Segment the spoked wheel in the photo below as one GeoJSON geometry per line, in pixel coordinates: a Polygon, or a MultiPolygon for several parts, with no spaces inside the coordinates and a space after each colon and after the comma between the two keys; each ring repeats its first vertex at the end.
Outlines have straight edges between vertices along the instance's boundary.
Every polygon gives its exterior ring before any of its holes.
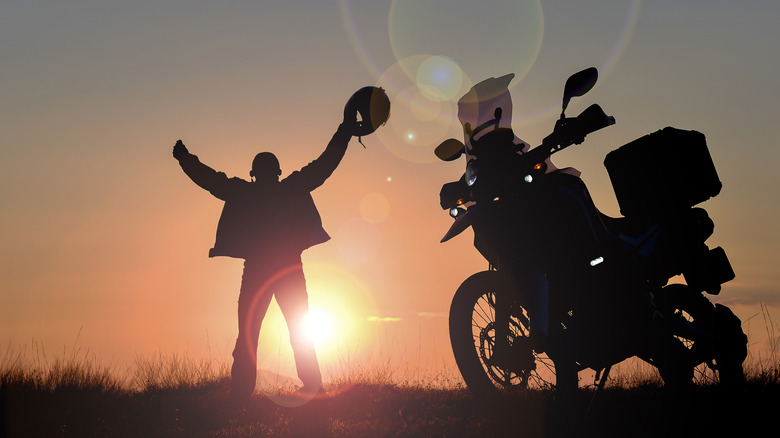
{"type": "Polygon", "coordinates": [[[452,301],[449,318],[450,337],[456,362],[469,389],[478,396],[493,397],[529,388],[553,388],[555,379],[555,367],[547,355],[535,353],[529,340],[530,318],[527,312],[517,301],[498,273],[493,270],[472,275],[459,287],[452,301]],[[504,349],[497,348],[496,300],[500,295],[502,303],[510,303],[507,339],[504,349]]]}

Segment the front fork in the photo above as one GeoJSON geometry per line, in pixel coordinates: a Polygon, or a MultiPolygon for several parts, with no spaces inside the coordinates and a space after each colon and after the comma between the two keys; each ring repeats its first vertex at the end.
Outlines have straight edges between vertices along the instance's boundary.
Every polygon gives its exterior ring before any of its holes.
{"type": "MultiPolygon", "coordinates": [[[[547,278],[541,268],[528,264],[513,264],[508,267],[505,262],[502,266],[511,294],[495,294],[495,333],[496,337],[495,350],[495,358],[503,369],[515,365],[517,369],[528,370],[536,367],[534,353],[546,353],[555,365],[556,385],[556,396],[566,397],[572,394],[578,388],[578,372],[581,367],[576,362],[574,349],[565,333],[555,329],[555,335],[551,334],[550,320],[551,302],[547,278]],[[524,325],[530,330],[522,335],[514,338],[510,327],[513,316],[512,301],[518,302],[527,312],[529,321],[524,325]],[[521,346],[522,341],[529,343],[521,346]]],[[[606,372],[602,379],[606,381],[606,372]]]]}
{"type": "MultiPolygon", "coordinates": [[[[542,350],[544,342],[549,334],[548,317],[549,313],[547,280],[540,268],[523,266],[516,266],[515,269],[505,269],[508,286],[507,293],[494,293],[495,325],[495,343],[494,352],[496,360],[501,360],[512,355],[512,350],[518,346],[513,343],[522,342],[530,342],[533,349],[538,352],[542,350]],[[527,311],[530,322],[522,325],[530,330],[518,337],[510,327],[513,316],[525,318],[521,315],[513,315],[513,303],[520,303],[527,311]]],[[[518,307],[515,312],[521,312],[518,307]]]]}

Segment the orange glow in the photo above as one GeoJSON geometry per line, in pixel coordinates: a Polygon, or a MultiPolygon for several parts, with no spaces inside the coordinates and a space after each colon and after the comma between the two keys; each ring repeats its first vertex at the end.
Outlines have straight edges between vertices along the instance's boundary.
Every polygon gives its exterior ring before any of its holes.
{"type": "Polygon", "coordinates": [[[338,335],[338,329],[334,317],[328,312],[320,308],[310,308],[305,325],[305,333],[314,343],[316,347],[320,347],[333,341],[334,337],[338,335]]]}
{"type": "MultiPolygon", "coordinates": [[[[261,150],[276,153],[284,178],[317,158],[341,122],[346,101],[361,86],[383,86],[392,102],[390,119],[373,134],[353,139],[336,171],[311,193],[331,241],[307,249],[302,256],[310,309],[323,311],[334,322],[329,334],[317,323],[316,351],[323,373],[338,376],[343,364],[396,362],[417,370],[454,366],[446,317],[453,295],[463,280],[489,266],[474,246],[472,229],[440,244],[453,219],[438,203],[442,184],[460,180],[467,157],[440,162],[433,151],[446,138],[466,140],[457,102],[476,82],[510,73],[514,115],[504,108],[501,122],[531,146],[540,144],[561,115],[560,99],[567,76],[590,64],[600,69],[600,82],[588,95],[574,99],[566,112],[575,115],[596,102],[619,123],[589,135],[583,146],[569,148],[526,173],[533,174],[576,166],[598,209],[612,217],[621,214],[603,159],[622,144],[668,125],[703,132],[723,186],[722,194],[701,204],[716,224],[707,246],[724,248],[738,277],[712,300],[734,307],[751,333],[751,345],[766,345],[758,304],[767,303],[780,320],[780,271],[775,266],[780,247],[777,166],[780,162],[776,131],[767,128],[774,113],[780,62],[755,42],[780,40],[776,2],[760,2],[735,14],[733,2],[713,2],[705,20],[682,20],[698,10],[681,2],[671,7],[633,1],[578,21],[582,6],[545,4],[543,27],[516,25],[539,14],[517,14],[535,2],[488,2],[502,14],[475,2],[452,2],[440,21],[431,22],[433,2],[317,2],[317,7],[301,8],[292,2],[243,2],[228,9],[215,2],[165,2],[49,2],[44,9],[35,2],[4,2],[2,83],[3,118],[0,183],[2,241],[0,327],[3,342],[26,347],[31,339],[44,343],[50,356],[76,344],[121,372],[137,358],[156,353],[207,356],[230,365],[238,329],[237,306],[244,261],[208,257],[224,202],[192,183],[170,153],[177,139],[214,170],[248,180],[252,159],[261,150]],[[509,23],[514,32],[537,29],[523,39],[488,38],[486,32],[504,30],[509,23]],[[543,32],[545,40],[538,57],[501,57],[496,51],[536,50],[543,32]],[[505,26],[483,22],[484,9],[505,26]],[[649,26],[653,17],[666,17],[663,28],[649,26]],[[676,61],[671,69],[648,69],[648,65],[667,65],[670,58],[676,61]],[[644,30],[633,33],[635,11],[644,30]],[[470,35],[461,31],[465,25],[481,30],[470,35]]],[[[296,377],[287,323],[274,299],[262,324],[258,354],[260,368],[296,377]]],[[[464,188],[461,210],[473,203],[464,188]]]]}

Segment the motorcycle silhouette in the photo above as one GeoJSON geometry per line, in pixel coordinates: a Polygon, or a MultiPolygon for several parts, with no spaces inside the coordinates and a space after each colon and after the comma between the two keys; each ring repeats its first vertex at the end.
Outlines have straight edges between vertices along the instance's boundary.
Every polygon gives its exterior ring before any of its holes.
{"type": "Polygon", "coordinates": [[[507,85],[514,75],[492,78],[475,85],[457,104],[466,142],[448,138],[435,149],[436,156],[446,162],[465,156],[467,169],[459,180],[442,185],[439,203],[455,220],[442,243],[472,227],[475,247],[489,263],[489,269],[469,276],[460,286],[453,297],[449,315],[449,332],[456,363],[469,389],[477,395],[492,396],[527,388],[555,388],[558,394],[569,393],[578,387],[578,372],[588,368],[595,370],[599,388],[603,387],[612,366],[634,355],[658,368],[666,388],[689,388],[692,384],[694,368],[704,363],[715,372],[721,384],[734,386],[744,382],[742,364],[748,352],[740,321],[727,306],[711,303],[705,294],[719,294],[722,284],[735,277],[723,248],[711,249],[704,243],[713,232],[713,223],[704,209],[694,206],[718,194],[722,188],[702,133],[666,128],[635,140],[609,153],[604,160],[623,216],[615,219],[598,211],[576,169],[555,169],[549,156],[582,141],[589,134],[616,123],[596,103],[574,118],[564,114],[572,98],[586,94],[597,81],[598,71],[591,67],[571,76],[565,84],[561,116],[552,133],[533,149],[516,137],[510,125],[512,105],[507,85]],[[668,283],[671,278],[681,275],[685,283],[668,283]]]}

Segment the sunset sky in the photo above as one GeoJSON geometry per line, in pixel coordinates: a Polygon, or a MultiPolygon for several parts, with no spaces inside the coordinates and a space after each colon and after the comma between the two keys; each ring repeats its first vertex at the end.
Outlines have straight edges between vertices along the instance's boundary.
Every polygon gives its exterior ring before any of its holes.
{"type": "MultiPolygon", "coordinates": [[[[703,204],[717,225],[709,244],[726,248],[737,275],[714,300],[734,306],[758,348],[765,337],[758,304],[765,303],[779,321],[780,183],[777,177],[780,92],[780,4],[776,1],[514,1],[220,1],[5,0],[0,5],[0,250],[0,345],[42,345],[53,355],[74,345],[120,367],[137,355],[179,352],[228,360],[236,332],[236,303],[242,267],[239,259],[208,259],[222,203],[191,183],[170,154],[178,138],[207,165],[246,179],[254,154],[268,150],[278,155],[285,176],[317,157],[340,122],[346,99],[361,86],[384,86],[392,102],[391,120],[374,134],[352,142],[340,167],[313,195],[332,240],[303,253],[311,305],[332,318],[334,338],[319,345],[323,371],[367,359],[390,358],[403,366],[434,372],[452,365],[446,317],[454,290],[468,276],[488,266],[473,247],[470,230],[447,244],[438,243],[452,222],[437,202],[440,186],[461,176],[464,162],[438,163],[432,149],[447,137],[463,138],[454,103],[477,81],[513,72],[514,127],[516,135],[535,146],[550,132],[559,114],[563,85],[568,75],[593,65],[601,71],[595,89],[568,105],[570,116],[598,102],[618,123],[554,157],[555,165],[579,168],[600,210],[613,216],[620,213],[602,160],[608,152],[636,138],[667,126],[704,132],[724,188],[719,196],[703,204]]],[[[274,303],[261,335],[262,352],[282,372],[287,372],[286,328],[274,303]]],[[[685,165],[669,155],[669,166],[685,165]]]]}

